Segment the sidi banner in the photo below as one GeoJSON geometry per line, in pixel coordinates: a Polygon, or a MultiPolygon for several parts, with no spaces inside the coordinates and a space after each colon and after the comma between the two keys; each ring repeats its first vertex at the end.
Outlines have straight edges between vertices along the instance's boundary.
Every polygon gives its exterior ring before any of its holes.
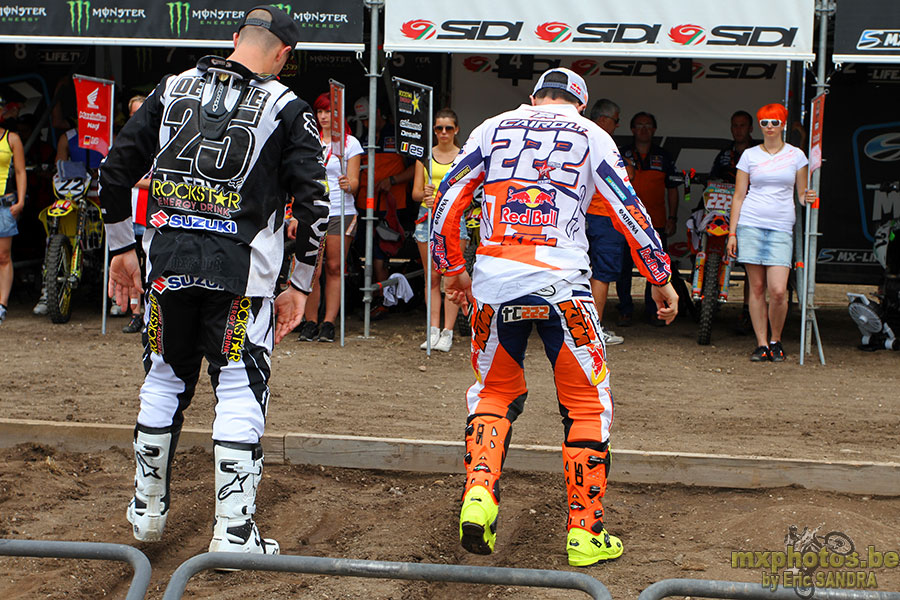
{"type": "Polygon", "coordinates": [[[87,150],[94,150],[106,156],[112,142],[113,110],[113,81],[95,78],[75,74],[73,77],[76,95],[78,118],[77,128],[78,134],[78,145],[87,150]]]}
{"type": "Polygon", "coordinates": [[[519,0],[460,0],[456,2],[423,2],[419,0],[391,0],[385,4],[384,50],[391,52],[442,52],[600,56],[714,58],[753,60],[813,60],[814,0],[756,0],[752,2],[723,2],[719,0],[682,0],[678,2],[604,2],[600,10],[584,0],[557,0],[553,2],[523,2],[519,0]]]}

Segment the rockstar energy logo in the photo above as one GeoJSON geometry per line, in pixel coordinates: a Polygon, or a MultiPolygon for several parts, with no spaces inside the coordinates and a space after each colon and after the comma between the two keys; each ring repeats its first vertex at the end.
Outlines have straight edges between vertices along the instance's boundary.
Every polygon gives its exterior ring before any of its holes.
{"type": "Polygon", "coordinates": [[[230,218],[232,212],[240,209],[242,198],[238,192],[228,191],[220,191],[209,187],[181,182],[153,179],[151,185],[151,193],[161,207],[180,209],[189,212],[209,213],[230,218]]]}
{"type": "Polygon", "coordinates": [[[150,351],[155,354],[162,355],[163,351],[163,343],[162,338],[163,326],[159,306],[159,302],[155,294],[151,293],[149,296],[149,314],[146,331],[150,351]]]}
{"type": "Polygon", "coordinates": [[[240,297],[233,301],[229,312],[223,341],[222,352],[230,362],[240,362],[246,338],[247,324],[250,315],[250,311],[252,303],[251,299],[247,297],[240,297]]]}
{"type": "Polygon", "coordinates": [[[180,37],[188,32],[190,16],[190,3],[186,2],[168,2],[167,5],[169,12],[169,18],[170,32],[175,36],[180,37]]]}
{"type": "Polygon", "coordinates": [[[68,0],[67,4],[69,8],[70,16],[70,26],[72,31],[79,35],[89,30],[91,3],[89,0],[68,0]]]}

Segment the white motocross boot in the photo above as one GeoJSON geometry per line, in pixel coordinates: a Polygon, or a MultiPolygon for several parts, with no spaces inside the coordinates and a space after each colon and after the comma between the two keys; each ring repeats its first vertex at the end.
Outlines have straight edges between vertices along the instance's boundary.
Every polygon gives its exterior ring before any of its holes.
{"type": "Polygon", "coordinates": [[[133,535],[138,541],[153,542],[161,539],[165,525],[170,502],[169,487],[169,474],[170,466],[180,432],[180,428],[153,428],[137,425],[135,429],[135,437],[133,445],[136,464],[136,470],[134,482],[134,495],[127,508],[126,517],[133,527],[133,535]]]}
{"type": "Polygon", "coordinates": [[[216,490],[215,521],[213,535],[209,548],[209,552],[230,552],[272,554],[279,554],[280,546],[275,540],[262,538],[253,518],[257,488],[261,478],[263,462],[262,446],[258,444],[223,442],[215,441],[215,478],[216,490]]]}

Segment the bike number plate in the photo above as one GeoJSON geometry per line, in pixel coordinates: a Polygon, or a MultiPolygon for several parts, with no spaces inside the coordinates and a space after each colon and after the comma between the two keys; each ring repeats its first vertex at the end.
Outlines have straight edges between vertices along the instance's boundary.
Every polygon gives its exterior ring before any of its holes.
{"type": "Polygon", "coordinates": [[[715,182],[710,184],[704,192],[704,202],[707,212],[713,211],[730,214],[732,199],[734,192],[734,184],[715,182]]]}
{"type": "Polygon", "coordinates": [[[73,202],[67,199],[62,200],[58,200],[48,209],[47,214],[52,217],[60,217],[70,213],[73,207],[73,202]]]}

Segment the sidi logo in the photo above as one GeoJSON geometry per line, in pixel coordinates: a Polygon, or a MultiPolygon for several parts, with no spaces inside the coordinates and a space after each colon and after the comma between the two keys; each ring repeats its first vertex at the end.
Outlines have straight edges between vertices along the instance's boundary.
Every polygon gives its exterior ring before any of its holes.
{"type": "Polygon", "coordinates": [[[428,20],[421,19],[404,22],[401,27],[401,31],[407,38],[415,40],[427,40],[433,38],[436,34],[436,28],[434,23],[428,20]]]}
{"type": "Polygon", "coordinates": [[[563,42],[569,40],[572,36],[571,28],[568,24],[561,22],[546,22],[537,26],[535,30],[535,35],[542,40],[551,43],[563,42]]]}
{"type": "Polygon", "coordinates": [[[674,27],[669,30],[669,38],[675,43],[686,46],[696,45],[701,43],[706,40],[706,33],[704,29],[697,25],[689,24],[685,24],[674,27]]]}
{"type": "Polygon", "coordinates": [[[518,41],[524,22],[520,21],[513,22],[501,21],[450,20],[449,20],[441,23],[441,29],[444,33],[437,34],[437,39],[456,40],[505,41],[518,41]]]}

